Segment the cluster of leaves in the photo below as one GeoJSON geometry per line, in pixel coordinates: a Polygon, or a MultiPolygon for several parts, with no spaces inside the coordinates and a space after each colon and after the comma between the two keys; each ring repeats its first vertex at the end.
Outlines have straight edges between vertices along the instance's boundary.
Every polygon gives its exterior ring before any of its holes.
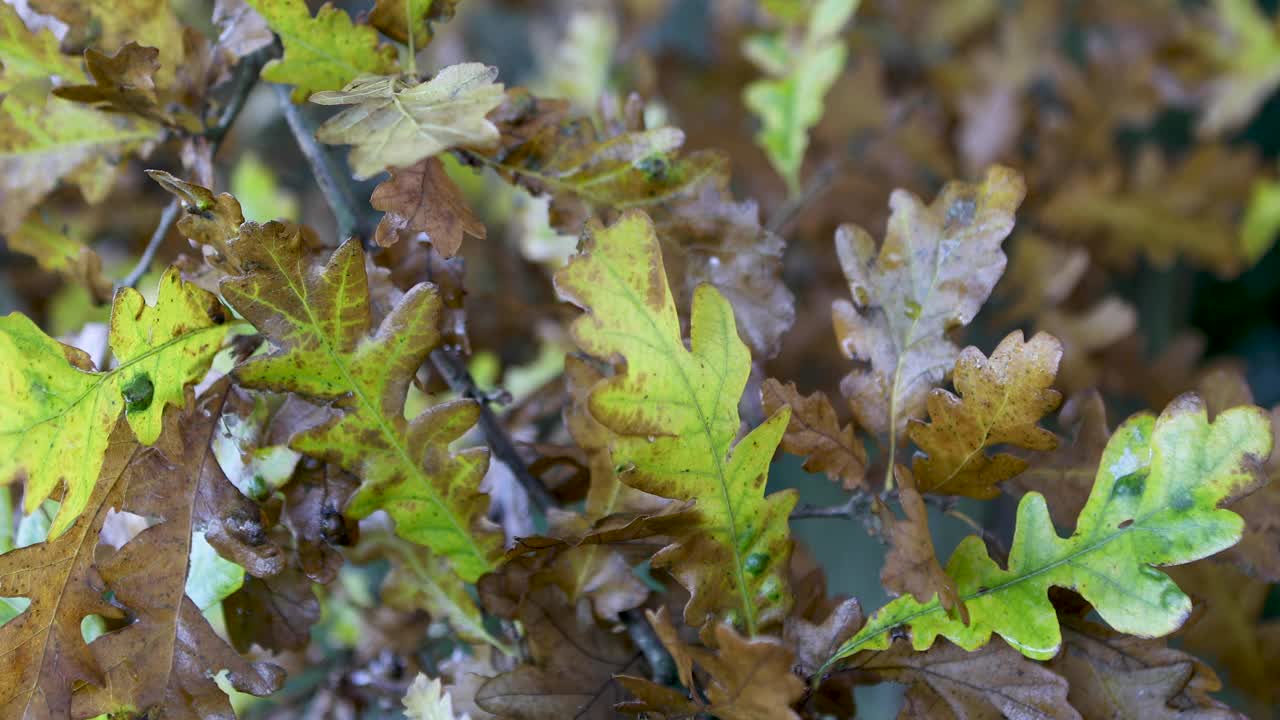
{"type": "Polygon", "coordinates": [[[1178,263],[1231,279],[1264,260],[1280,227],[1280,183],[1238,134],[1280,84],[1280,30],[1251,0],[1208,3],[725,1],[694,23],[679,0],[590,7],[552,1],[517,10],[495,0],[378,0],[354,10],[293,0],[0,2],[0,235],[41,271],[13,273],[0,302],[23,307],[0,319],[0,660],[0,718],[168,717],[661,718],[769,719],[855,716],[855,687],[888,681],[906,686],[900,718],[1235,717],[1211,661],[1255,714],[1279,703],[1280,623],[1267,613],[1280,562],[1280,464],[1271,457],[1280,411],[1260,409],[1237,364],[1205,361],[1198,337],[1138,329],[1138,310],[1119,287],[1178,263]],[[854,597],[828,597],[826,577],[794,530],[811,518],[853,519],[822,542],[850,548],[864,529],[886,547],[879,583],[893,599],[868,616],[854,597]],[[532,71],[497,49],[508,12],[558,39],[532,71]],[[937,525],[957,519],[974,528],[943,564],[933,540],[937,525]],[[801,490],[768,488],[782,454],[804,458],[801,490]],[[830,508],[798,503],[824,474],[847,498],[830,508]],[[970,518],[1004,493],[1021,498],[1008,522],[970,518]],[[1193,120],[1174,143],[1159,135],[1171,116],[1193,120]],[[690,60],[685,34],[694,24],[710,39],[690,60]],[[1110,430],[1108,406],[1142,410],[1110,430]],[[134,271],[111,276],[149,235],[134,271]]]}

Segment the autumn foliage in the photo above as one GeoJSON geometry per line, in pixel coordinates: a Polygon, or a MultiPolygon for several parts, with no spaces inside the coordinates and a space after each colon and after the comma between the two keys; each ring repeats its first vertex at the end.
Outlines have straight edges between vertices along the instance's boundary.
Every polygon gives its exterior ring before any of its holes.
{"type": "Polygon", "coordinates": [[[300,0],[4,0],[0,5],[0,322],[0,720],[163,718],[716,718],[723,720],[878,717],[890,712],[865,686],[899,685],[898,718],[1263,718],[1280,708],[1280,459],[1271,457],[1279,422],[1275,319],[1259,311],[1254,347],[1208,347],[1203,332],[1247,321],[1224,308],[1192,317],[1188,287],[1210,287],[1209,302],[1276,286],[1280,185],[1274,166],[1280,22],[1253,0],[1190,2],[843,0],[618,1],[435,0],[317,3],[300,0]],[[814,559],[855,557],[857,573],[814,559]]]}

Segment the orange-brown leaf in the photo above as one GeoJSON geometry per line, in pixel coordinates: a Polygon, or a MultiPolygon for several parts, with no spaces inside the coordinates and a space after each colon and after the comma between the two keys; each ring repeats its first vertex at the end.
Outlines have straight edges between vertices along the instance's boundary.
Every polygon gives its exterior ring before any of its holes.
{"type": "Polygon", "coordinates": [[[475,216],[458,187],[449,177],[439,157],[429,157],[407,168],[391,168],[389,178],[376,187],[370,199],[373,208],[386,212],[377,228],[374,238],[379,246],[386,247],[424,232],[443,257],[453,257],[460,248],[465,234],[478,239],[486,238],[486,226],[475,216]]]}
{"type": "Polygon", "coordinates": [[[916,457],[912,465],[920,487],[925,492],[988,498],[998,495],[997,484],[1025,470],[1027,462],[1010,454],[987,455],[984,449],[999,445],[1010,445],[1026,449],[1046,451],[1056,448],[1056,436],[1037,425],[1041,418],[1058,407],[1062,395],[1051,389],[1062,352],[1061,344],[1053,337],[1041,332],[1025,343],[1021,330],[1010,333],[987,359],[976,347],[965,348],[957,361],[953,381],[960,398],[941,388],[931,392],[928,401],[930,423],[911,422],[909,436],[927,455],[916,457]]]}
{"type": "Polygon", "coordinates": [[[958,606],[962,617],[967,617],[963,604],[959,599],[954,581],[946,574],[938,560],[932,540],[925,503],[910,473],[899,466],[899,496],[906,518],[898,519],[887,506],[877,500],[877,512],[884,526],[884,534],[890,545],[881,573],[881,581],[885,588],[896,594],[910,593],[921,602],[930,602],[936,593],[943,607],[949,611],[958,606]]]}
{"type": "Polygon", "coordinates": [[[867,464],[867,454],[861,439],[855,437],[853,424],[841,426],[835,410],[824,393],[816,392],[808,396],[801,396],[793,383],[783,384],[769,377],[762,385],[761,391],[764,414],[768,417],[784,405],[792,407],[791,419],[780,446],[785,452],[806,457],[803,468],[810,472],[824,472],[834,481],[842,481],[845,489],[852,490],[863,485],[867,464]]]}

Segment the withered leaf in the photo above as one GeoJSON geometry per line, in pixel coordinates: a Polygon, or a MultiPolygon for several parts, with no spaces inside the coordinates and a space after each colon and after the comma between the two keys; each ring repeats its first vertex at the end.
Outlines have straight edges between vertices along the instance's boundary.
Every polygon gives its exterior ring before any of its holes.
{"type": "Polygon", "coordinates": [[[224,382],[201,398],[186,415],[172,410],[165,415],[165,428],[155,448],[144,452],[132,481],[125,487],[119,509],[144,517],[162,518],[114,552],[95,562],[103,582],[122,606],[128,609],[128,624],[95,640],[88,648],[105,675],[101,686],[88,686],[75,696],[75,713],[80,716],[163,707],[166,717],[200,719],[234,719],[228,697],[213,679],[224,668],[233,688],[261,696],[274,692],[283,683],[284,671],[272,664],[250,662],[231,650],[185,594],[196,500],[202,481],[212,478],[201,466],[217,463],[209,446],[229,387],[224,382]]]}
{"type": "Polygon", "coordinates": [[[449,177],[440,158],[428,157],[407,168],[391,168],[389,178],[376,187],[370,199],[372,208],[386,212],[376,230],[375,239],[378,245],[387,247],[419,233],[426,233],[433,246],[446,258],[454,256],[460,248],[465,234],[478,239],[486,238],[486,226],[475,216],[458,187],[449,177]]]}
{"type": "Polygon", "coordinates": [[[585,607],[569,604],[559,589],[544,586],[526,596],[520,607],[519,617],[526,629],[532,662],[486,680],[476,693],[475,702],[486,711],[511,720],[544,720],[550,718],[608,719],[615,717],[612,706],[622,698],[622,692],[613,675],[640,667],[641,655],[623,635],[612,633],[597,625],[590,613],[581,611],[585,607]]]}
{"type": "Polygon", "coordinates": [[[229,244],[239,235],[239,227],[245,220],[239,202],[227,192],[216,195],[208,188],[181,180],[164,171],[146,170],[149,176],[181,201],[184,211],[177,222],[178,231],[193,241],[208,248],[213,254],[205,256],[208,262],[231,271],[237,269],[228,253],[229,244]]]}
{"type": "Polygon", "coordinates": [[[819,625],[794,615],[785,620],[783,638],[786,643],[795,648],[797,670],[806,675],[812,674],[850,637],[861,627],[865,620],[861,606],[856,598],[849,598],[839,603],[819,625]]]}
{"type": "Polygon", "coordinates": [[[295,566],[291,565],[283,571],[268,578],[246,577],[243,587],[223,600],[223,610],[228,636],[238,652],[248,652],[253,645],[276,651],[304,648],[310,638],[311,626],[320,618],[320,603],[313,590],[311,580],[295,566]]]}
{"type": "Polygon", "coordinates": [[[927,602],[937,595],[943,607],[949,611],[958,606],[962,617],[967,617],[963,604],[959,599],[954,581],[946,574],[938,560],[929,526],[927,508],[911,474],[903,468],[899,468],[899,496],[906,518],[899,520],[883,502],[877,501],[877,512],[884,526],[884,534],[890,545],[881,573],[881,581],[885,588],[896,594],[910,593],[920,602],[927,602]]]}
{"type": "Polygon", "coordinates": [[[1037,425],[1042,417],[1057,408],[1062,396],[1051,388],[1063,349],[1055,337],[1040,332],[1025,343],[1020,329],[1006,336],[987,359],[975,346],[964,349],[957,360],[952,381],[961,398],[941,389],[934,389],[928,397],[929,425],[913,420],[909,427],[909,436],[926,455],[914,458],[913,469],[921,491],[988,499],[999,494],[996,485],[1026,469],[1027,461],[1009,454],[987,455],[984,449],[999,445],[1010,445],[1031,450],[1049,451],[1057,446],[1055,435],[1037,425]]]}
{"type": "Polygon", "coordinates": [[[867,454],[863,441],[855,436],[852,423],[841,427],[836,412],[827,396],[820,391],[807,396],[800,395],[793,383],[783,384],[770,377],[762,384],[761,391],[764,414],[768,417],[785,404],[792,409],[789,425],[780,445],[785,452],[805,457],[804,469],[810,472],[824,472],[834,481],[842,481],[845,490],[852,490],[863,485],[867,466],[867,454]]]}
{"type": "Polygon", "coordinates": [[[344,516],[343,511],[360,482],[354,476],[334,466],[316,462],[306,462],[299,467],[290,481],[283,489],[285,497],[284,520],[292,530],[301,570],[312,581],[324,584],[331,582],[343,565],[343,558],[337,547],[355,544],[358,534],[358,524],[352,519],[344,516]]]}
{"type": "Polygon", "coordinates": [[[117,618],[118,612],[104,601],[100,591],[91,586],[93,551],[110,508],[119,505],[125,487],[141,473],[143,448],[121,422],[111,438],[100,475],[86,506],[94,510],[80,515],[66,532],[54,539],[0,554],[0,597],[27,598],[31,603],[22,613],[0,627],[0,661],[7,670],[0,674],[0,716],[33,720],[59,720],[71,715],[73,687],[85,682],[101,685],[104,678],[80,631],[82,618],[92,613],[117,618]]]}
{"type": "Polygon", "coordinates": [[[1044,720],[1080,720],[1081,716],[1067,701],[1068,683],[1046,667],[1024,657],[998,639],[977,650],[966,651],[950,643],[941,643],[924,652],[913,651],[909,642],[899,641],[887,650],[872,655],[856,665],[859,671],[872,674],[876,678],[909,685],[899,720],[977,720],[1002,717],[1044,720]]]}
{"type": "Polygon", "coordinates": [[[100,110],[135,115],[164,124],[172,123],[173,119],[160,108],[154,76],[160,68],[159,50],[153,47],[143,47],[133,41],[121,47],[112,57],[91,48],[85,51],[85,64],[93,82],[85,85],[68,85],[54,89],[54,94],[65,99],[90,105],[100,110]]]}
{"type": "Polygon", "coordinates": [[[1072,618],[1063,622],[1064,650],[1046,665],[1068,681],[1068,702],[1086,718],[1151,718],[1155,720],[1203,719],[1208,720],[1231,720],[1242,717],[1208,695],[1222,687],[1214,671],[1190,654],[1168,647],[1165,641],[1139,638],[1118,633],[1100,624],[1072,618]]]}
{"type": "Polygon", "coordinates": [[[718,651],[683,645],[671,623],[664,606],[656,613],[648,611],[646,615],[676,662],[682,684],[694,695],[690,698],[682,692],[635,676],[621,675],[616,680],[638,698],[620,705],[618,710],[631,714],[655,713],[660,717],[672,720],[710,715],[725,720],[799,720],[799,715],[790,707],[804,695],[805,683],[792,672],[795,656],[791,649],[775,638],[760,636],[748,639],[739,635],[726,623],[715,628],[718,651]],[[700,682],[694,668],[700,668],[705,674],[705,682],[700,682]]]}
{"type": "Polygon", "coordinates": [[[878,246],[867,232],[855,226],[842,226],[835,238],[842,268],[849,284],[853,302],[838,300],[833,305],[835,332],[845,356],[868,364],[848,374],[840,385],[860,425],[878,433],[889,433],[891,441],[904,431],[909,420],[923,417],[927,392],[949,372],[959,351],[946,333],[971,322],[1003,272],[1007,260],[1000,246],[1013,227],[1013,214],[1025,194],[1023,179],[1012,170],[997,166],[988,170],[981,184],[953,182],[945,186],[933,204],[927,206],[911,193],[895,190],[890,199],[891,215],[884,242],[878,246]]]}

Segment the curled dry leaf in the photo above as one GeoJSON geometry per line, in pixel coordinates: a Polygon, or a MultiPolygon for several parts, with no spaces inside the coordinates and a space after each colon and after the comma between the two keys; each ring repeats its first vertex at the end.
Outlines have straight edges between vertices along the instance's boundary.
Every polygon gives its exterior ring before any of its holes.
{"type": "Polygon", "coordinates": [[[621,704],[618,709],[629,714],[655,714],[668,720],[691,719],[708,715],[726,720],[799,720],[799,715],[790,707],[804,695],[805,683],[792,672],[795,656],[791,649],[775,638],[759,637],[749,639],[739,635],[727,624],[717,625],[715,631],[717,651],[684,645],[663,608],[656,613],[648,611],[646,616],[675,660],[684,690],[678,690],[630,675],[617,676],[617,681],[638,698],[621,704]],[[695,667],[703,672],[695,674],[695,667]]]}
{"type": "Polygon", "coordinates": [[[998,495],[997,485],[1025,470],[1028,462],[1011,454],[987,455],[984,449],[1004,444],[1030,450],[1049,451],[1056,447],[1056,436],[1037,425],[1043,416],[1057,408],[1062,396],[1051,388],[1063,348],[1056,338],[1041,332],[1025,343],[1020,329],[1006,336],[987,359],[975,346],[964,349],[957,360],[952,381],[961,397],[937,388],[928,397],[929,424],[912,421],[908,435],[925,454],[914,457],[913,470],[922,492],[989,498],[998,495]]]}
{"type": "Polygon", "coordinates": [[[840,388],[851,403],[859,424],[876,433],[888,433],[892,441],[905,430],[909,420],[923,417],[927,392],[948,374],[959,351],[946,333],[971,322],[1005,269],[1006,259],[1000,245],[1013,228],[1013,216],[1024,195],[1023,179],[1012,170],[997,166],[988,170],[981,184],[949,183],[928,207],[907,191],[895,191],[889,200],[892,212],[884,242],[878,246],[867,232],[855,226],[842,226],[835,237],[842,267],[849,284],[853,302],[838,300],[833,306],[836,336],[845,355],[866,365],[845,376],[840,388]]]}
{"type": "Polygon", "coordinates": [[[181,201],[184,211],[177,222],[178,231],[194,242],[207,248],[205,260],[233,272],[237,269],[229,253],[229,245],[238,237],[240,225],[245,221],[239,202],[228,193],[215,194],[203,186],[181,180],[164,171],[146,170],[149,176],[181,201]]]}
{"type": "Polygon", "coordinates": [[[475,216],[458,187],[449,177],[439,158],[428,157],[409,167],[390,170],[390,178],[377,186],[370,199],[372,207],[385,213],[376,230],[375,239],[379,246],[388,247],[400,241],[411,239],[419,233],[425,233],[433,246],[446,258],[454,256],[460,248],[465,234],[478,239],[486,238],[486,226],[475,216]]]}
{"type": "Polygon", "coordinates": [[[801,396],[793,383],[783,384],[770,377],[761,385],[762,405],[767,417],[785,405],[791,408],[791,419],[780,445],[783,451],[805,457],[804,469],[810,472],[824,472],[834,481],[841,481],[847,491],[863,486],[867,465],[867,454],[862,439],[855,437],[853,424],[841,426],[835,410],[826,395],[820,391],[807,396],[801,396]]]}
{"type": "Polygon", "coordinates": [[[426,82],[411,84],[396,76],[362,75],[340,90],[317,93],[310,100],[321,105],[352,105],[328,120],[317,130],[316,137],[324,143],[355,145],[348,158],[356,178],[367,178],[389,167],[408,167],[451,148],[464,147],[482,148],[494,145],[499,139],[498,128],[485,116],[503,101],[503,86],[494,82],[498,69],[478,62],[447,66],[426,82]]]}
{"type": "Polygon", "coordinates": [[[958,597],[955,582],[948,576],[939,563],[929,527],[927,508],[910,472],[901,467],[897,474],[900,481],[899,496],[906,518],[899,520],[883,502],[876,500],[876,511],[884,526],[884,535],[889,544],[881,574],[881,581],[885,588],[895,594],[911,594],[918,602],[926,603],[936,598],[944,609],[949,612],[958,607],[960,617],[968,621],[965,607],[958,597]]]}

